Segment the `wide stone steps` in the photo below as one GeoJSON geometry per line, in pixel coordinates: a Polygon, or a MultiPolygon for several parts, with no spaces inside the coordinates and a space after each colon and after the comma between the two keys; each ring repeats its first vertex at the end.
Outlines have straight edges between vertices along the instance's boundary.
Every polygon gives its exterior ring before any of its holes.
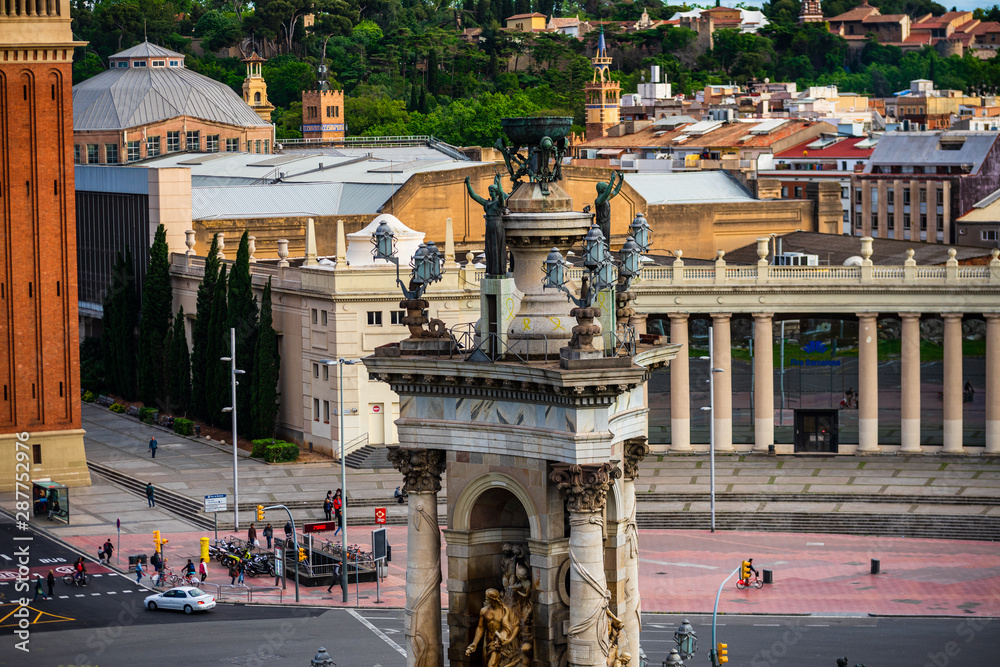
{"type": "MultiPolygon", "coordinates": [[[[197,525],[202,528],[211,529],[215,525],[212,516],[203,513],[204,505],[195,500],[171,490],[154,486],[154,499],[157,508],[166,510],[197,525]]],[[[110,467],[88,460],[88,466],[92,472],[99,474],[118,486],[145,499],[146,482],[117,471],[110,467]]],[[[219,527],[224,526],[220,521],[219,527]]]]}

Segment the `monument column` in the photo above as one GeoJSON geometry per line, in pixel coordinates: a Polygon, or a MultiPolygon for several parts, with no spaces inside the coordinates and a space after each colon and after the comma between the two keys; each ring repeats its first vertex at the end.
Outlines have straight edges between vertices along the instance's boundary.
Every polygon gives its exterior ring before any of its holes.
{"type": "Polygon", "coordinates": [[[716,313],[712,315],[713,327],[713,351],[714,359],[710,361],[709,374],[714,373],[714,409],[711,417],[714,421],[715,433],[715,451],[729,452],[733,450],[732,439],[732,379],[731,356],[731,335],[730,331],[731,313],[716,313]],[[716,374],[712,369],[714,363],[714,368],[718,368],[722,371],[716,374]]]}
{"type": "Polygon", "coordinates": [[[918,453],[922,451],[920,442],[921,432],[920,403],[920,315],[916,313],[901,313],[902,326],[901,337],[901,444],[899,452],[904,453],[918,453]]]}
{"type": "Polygon", "coordinates": [[[754,314],[754,408],[755,442],[753,451],[767,454],[769,445],[774,445],[774,439],[773,336],[772,320],[774,316],[770,313],[754,314]]]}
{"type": "Polygon", "coordinates": [[[670,365],[671,438],[670,451],[691,451],[690,438],[690,394],[688,331],[688,313],[670,313],[670,342],[682,346],[670,365]]]}
{"type": "MultiPolygon", "coordinates": [[[[1000,455],[1000,378],[997,373],[987,370],[985,397],[986,404],[985,411],[985,454],[992,455],[1000,455]]],[[[1000,314],[989,313],[985,315],[986,325],[986,369],[997,369],[1000,362],[1000,314]]]]}
{"type": "Polygon", "coordinates": [[[603,512],[606,502],[606,495],[613,480],[621,475],[621,470],[610,463],[581,465],[554,463],[550,478],[565,498],[570,528],[569,550],[572,603],[570,607],[567,652],[568,665],[575,667],[603,667],[608,664],[608,656],[612,649],[609,634],[611,619],[609,605],[610,599],[604,567],[603,538],[603,512]]]}
{"type": "Polygon", "coordinates": [[[874,453],[879,451],[878,436],[878,381],[877,348],[877,313],[859,313],[857,316],[859,320],[859,388],[858,394],[859,412],[859,438],[858,453],[874,453]]]}
{"type": "Polygon", "coordinates": [[[437,513],[437,495],[441,488],[441,478],[446,466],[445,451],[413,448],[390,448],[388,457],[394,466],[404,477],[404,490],[408,495],[407,565],[406,574],[406,602],[404,625],[407,653],[407,667],[444,665],[441,622],[441,541],[437,513]]]}
{"type": "Polygon", "coordinates": [[[963,453],[963,420],[962,323],[962,314],[958,313],[941,314],[944,321],[943,396],[943,453],[963,453]]]}
{"type": "Polygon", "coordinates": [[[641,627],[641,596],[638,584],[638,548],[636,508],[635,480],[638,475],[639,464],[651,450],[644,437],[625,441],[623,449],[623,510],[628,522],[626,527],[625,584],[625,606],[621,620],[624,626],[623,633],[622,650],[628,652],[633,656],[638,656],[639,642],[641,627]]]}

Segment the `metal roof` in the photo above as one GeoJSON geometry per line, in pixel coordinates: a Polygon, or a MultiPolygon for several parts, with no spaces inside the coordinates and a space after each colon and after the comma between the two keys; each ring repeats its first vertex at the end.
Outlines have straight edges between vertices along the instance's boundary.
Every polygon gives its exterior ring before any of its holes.
{"type": "Polygon", "coordinates": [[[722,171],[701,171],[695,172],[651,173],[646,174],[638,173],[625,174],[625,181],[644,197],[648,205],[661,204],[741,202],[756,201],[751,192],[731,176],[722,171]]]}
{"type": "Polygon", "coordinates": [[[982,164],[1000,137],[997,132],[955,131],[909,132],[904,131],[886,132],[877,143],[864,173],[870,173],[873,166],[907,165],[920,166],[958,166],[969,165],[973,173],[978,172],[982,164]],[[942,143],[949,144],[953,147],[960,141],[962,145],[956,150],[942,149],[942,143]]]}
{"type": "Polygon", "coordinates": [[[116,68],[105,71],[73,87],[74,130],[122,130],[180,116],[188,116],[235,126],[268,126],[229,86],[182,67],[162,68],[145,67],[141,68],[116,68]]]}
{"type": "Polygon", "coordinates": [[[201,187],[192,189],[192,220],[307,216],[364,215],[376,214],[387,199],[402,185],[341,183],[290,184],[284,183],[271,185],[201,187]]]}
{"type": "Polygon", "coordinates": [[[160,57],[169,57],[184,58],[184,55],[157,45],[148,42],[144,42],[137,45],[117,53],[110,56],[109,60],[129,58],[160,57]]]}

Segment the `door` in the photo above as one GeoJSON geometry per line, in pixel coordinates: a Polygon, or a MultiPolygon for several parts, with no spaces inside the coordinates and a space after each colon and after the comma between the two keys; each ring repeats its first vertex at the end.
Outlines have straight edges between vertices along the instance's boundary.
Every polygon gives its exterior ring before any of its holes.
{"type": "Polygon", "coordinates": [[[385,445],[385,425],[384,404],[380,403],[369,404],[368,444],[373,445],[385,445]]]}
{"type": "Polygon", "coordinates": [[[838,453],[838,414],[836,410],[795,410],[795,433],[794,452],[799,453],[838,453]]]}

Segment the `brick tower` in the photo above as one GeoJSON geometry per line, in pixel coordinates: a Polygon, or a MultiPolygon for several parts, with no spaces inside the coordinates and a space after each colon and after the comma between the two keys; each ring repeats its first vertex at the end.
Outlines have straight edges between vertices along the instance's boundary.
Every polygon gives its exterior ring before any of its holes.
{"type": "Polygon", "coordinates": [[[609,128],[619,124],[619,111],[620,89],[619,83],[610,80],[610,67],[612,60],[607,54],[605,39],[602,28],[599,37],[597,52],[592,59],[594,71],[593,81],[585,85],[586,119],[586,139],[591,140],[606,136],[609,128]]]}
{"type": "Polygon", "coordinates": [[[247,68],[247,74],[243,84],[243,99],[260,117],[265,122],[270,123],[272,111],[276,108],[269,103],[267,96],[267,87],[266,82],[262,75],[262,64],[267,61],[254,51],[251,56],[243,60],[247,68]]]}
{"type": "Polygon", "coordinates": [[[344,115],[344,94],[342,90],[321,90],[302,91],[303,133],[303,137],[307,139],[341,139],[345,137],[347,128],[344,115]]]}
{"type": "Polygon", "coordinates": [[[27,451],[30,479],[48,478],[69,485],[89,485],[81,425],[73,150],[72,63],[74,48],[83,44],[72,39],[69,0],[20,1],[0,0],[0,275],[0,456],[5,464],[0,469],[0,491],[14,490],[15,452],[27,451]]]}
{"type": "Polygon", "coordinates": [[[820,22],[824,21],[820,0],[802,0],[800,10],[799,23],[820,22]]]}

